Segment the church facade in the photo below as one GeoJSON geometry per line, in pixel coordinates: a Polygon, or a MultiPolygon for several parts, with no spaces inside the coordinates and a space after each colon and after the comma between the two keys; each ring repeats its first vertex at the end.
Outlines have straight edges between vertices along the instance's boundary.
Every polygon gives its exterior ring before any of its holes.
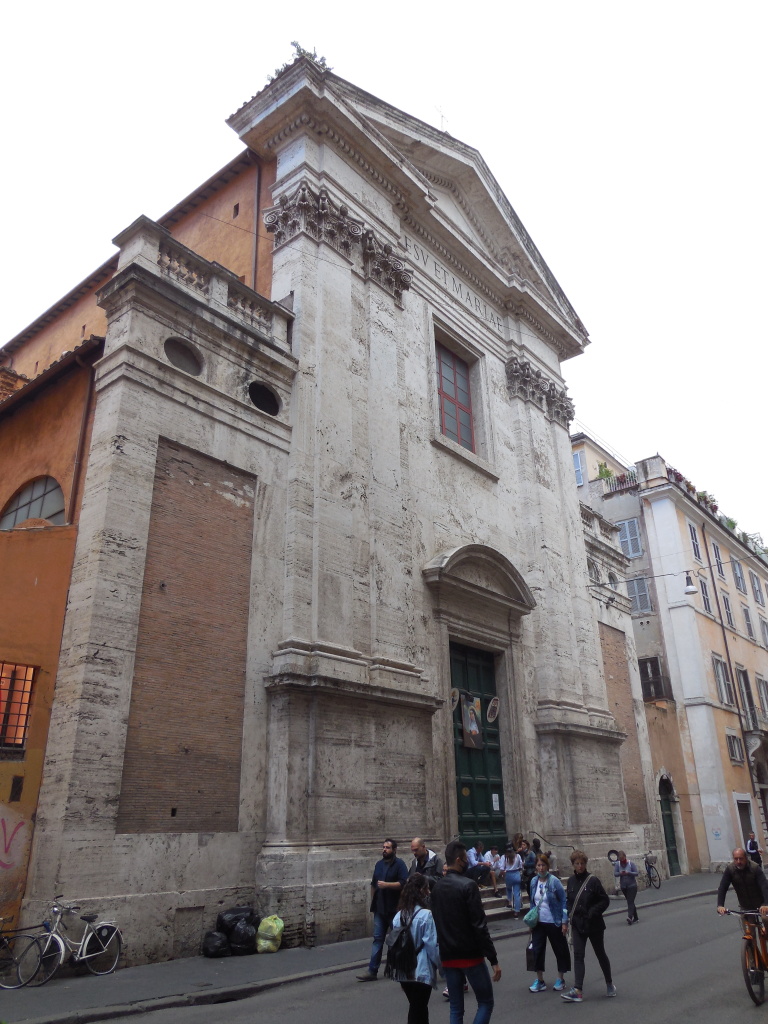
{"type": "MultiPolygon", "coordinates": [[[[568,430],[572,412],[560,366],[588,344],[586,331],[477,151],[389,106],[302,57],[229,119],[248,151],[160,222],[141,217],[114,239],[120,254],[81,293],[104,350],[95,366],[93,414],[47,747],[26,882],[24,910],[31,919],[54,890],[113,913],[131,940],[134,961],[192,954],[222,906],[251,901],[285,919],[287,942],[332,941],[363,934],[368,926],[368,878],[382,838],[491,839],[534,829],[553,847],[583,846],[598,861],[612,847],[640,842],[628,814],[619,750],[624,739],[607,695],[568,430]]],[[[14,347],[15,373],[51,340],[48,323],[14,347]]]]}

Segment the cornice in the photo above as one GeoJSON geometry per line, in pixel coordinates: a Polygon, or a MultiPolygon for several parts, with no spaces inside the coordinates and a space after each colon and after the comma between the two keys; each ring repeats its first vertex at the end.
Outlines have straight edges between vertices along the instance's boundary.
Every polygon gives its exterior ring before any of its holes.
{"type": "Polygon", "coordinates": [[[474,210],[465,197],[462,190],[451,180],[442,177],[420,166],[419,170],[427,180],[451,194],[474,229],[482,240],[489,252],[499,265],[508,273],[512,272],[511,262],[494,243],[475,214],[474,210]]]}
{"type": "Polygon", "coordinates": [[[478,292],[481,292],[499,308],[505,310],[509,309],[509,304],[504,301],[442,243],[434,236],[409,212],[403,216],[403,222],[417,234],[430,244],[440,254],[444,261],[452,266],[471,282],[478,292]]]}
{"type": "Polygon", "coordinates": [[[309,114],[303,114],[285,125],[266,142],[266,149],[273,150],[297,131],[309,128],[317,134],[326,136],[336,147],[353,160],[386,191],[394,197],[396,207],[405,213],[409,208],[405,194],[374,166],[327,122],[317,120],[309,114]]]}

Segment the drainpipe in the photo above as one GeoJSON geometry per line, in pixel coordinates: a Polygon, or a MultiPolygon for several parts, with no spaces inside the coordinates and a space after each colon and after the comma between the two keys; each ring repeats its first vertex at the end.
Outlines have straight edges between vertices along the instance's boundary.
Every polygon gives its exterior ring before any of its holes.
{"type": "MultiPolygon", "coordinates": [[[[740,700],[740,695],[735,673],[732,664],[727,634],[724,624],[719,597],[718,587],[715,578],[710,556],[709,545],[707,541],[706,524],[702,521],[702,534],[707,554],[707,567],[709,571],[717,608],[719,625],[720,625],[726,656],[726,660],[734,690],[734,694],[739,712],[740,731],[752,785],[753,796],[757,799],[756,779],[749,758],[748,749],[740,700]]],[[[744,708],[744,716],[748,709],[744,708]]]]}
{"type": "Polygon", "coordinates": [[[95,388],[95,371],[92,363],[86,364],[78,354],[75,361],[81,367],[89,371],[88,391],[82,415],[78,441],[76,451],[70,495],[69,512],[67,519],[67,525],[72,525],[75,505],[82,475],[85,442],[88,422],[92,407],[95,388]]]}

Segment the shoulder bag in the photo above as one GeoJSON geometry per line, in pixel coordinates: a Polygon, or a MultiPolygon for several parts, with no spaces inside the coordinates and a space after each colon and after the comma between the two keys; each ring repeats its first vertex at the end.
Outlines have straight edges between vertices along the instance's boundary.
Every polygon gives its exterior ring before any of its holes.
{"type": "Polygon", "coordinates": [[[568,922],[567,937],[568,942],[572,947],[573,943],[573,927],[572,923],[577,904],[587,885],[591,876],[590,874],[582,885],[577,895],[570,913],[568,922]]]}

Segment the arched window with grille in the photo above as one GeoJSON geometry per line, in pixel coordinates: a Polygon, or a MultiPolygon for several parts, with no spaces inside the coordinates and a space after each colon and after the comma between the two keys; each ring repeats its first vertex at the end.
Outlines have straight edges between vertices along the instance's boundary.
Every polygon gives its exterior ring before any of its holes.
{"type": "Polygon", "coordinates": [[[64,497],[61,487],[53,477],[41,476],[29,482],[19,489],[0,514],[0,530],[11,530],[18,525],[30,519],[45,519],[52,525],[63,525],[65,521],[65,508],[64,497]]]}

